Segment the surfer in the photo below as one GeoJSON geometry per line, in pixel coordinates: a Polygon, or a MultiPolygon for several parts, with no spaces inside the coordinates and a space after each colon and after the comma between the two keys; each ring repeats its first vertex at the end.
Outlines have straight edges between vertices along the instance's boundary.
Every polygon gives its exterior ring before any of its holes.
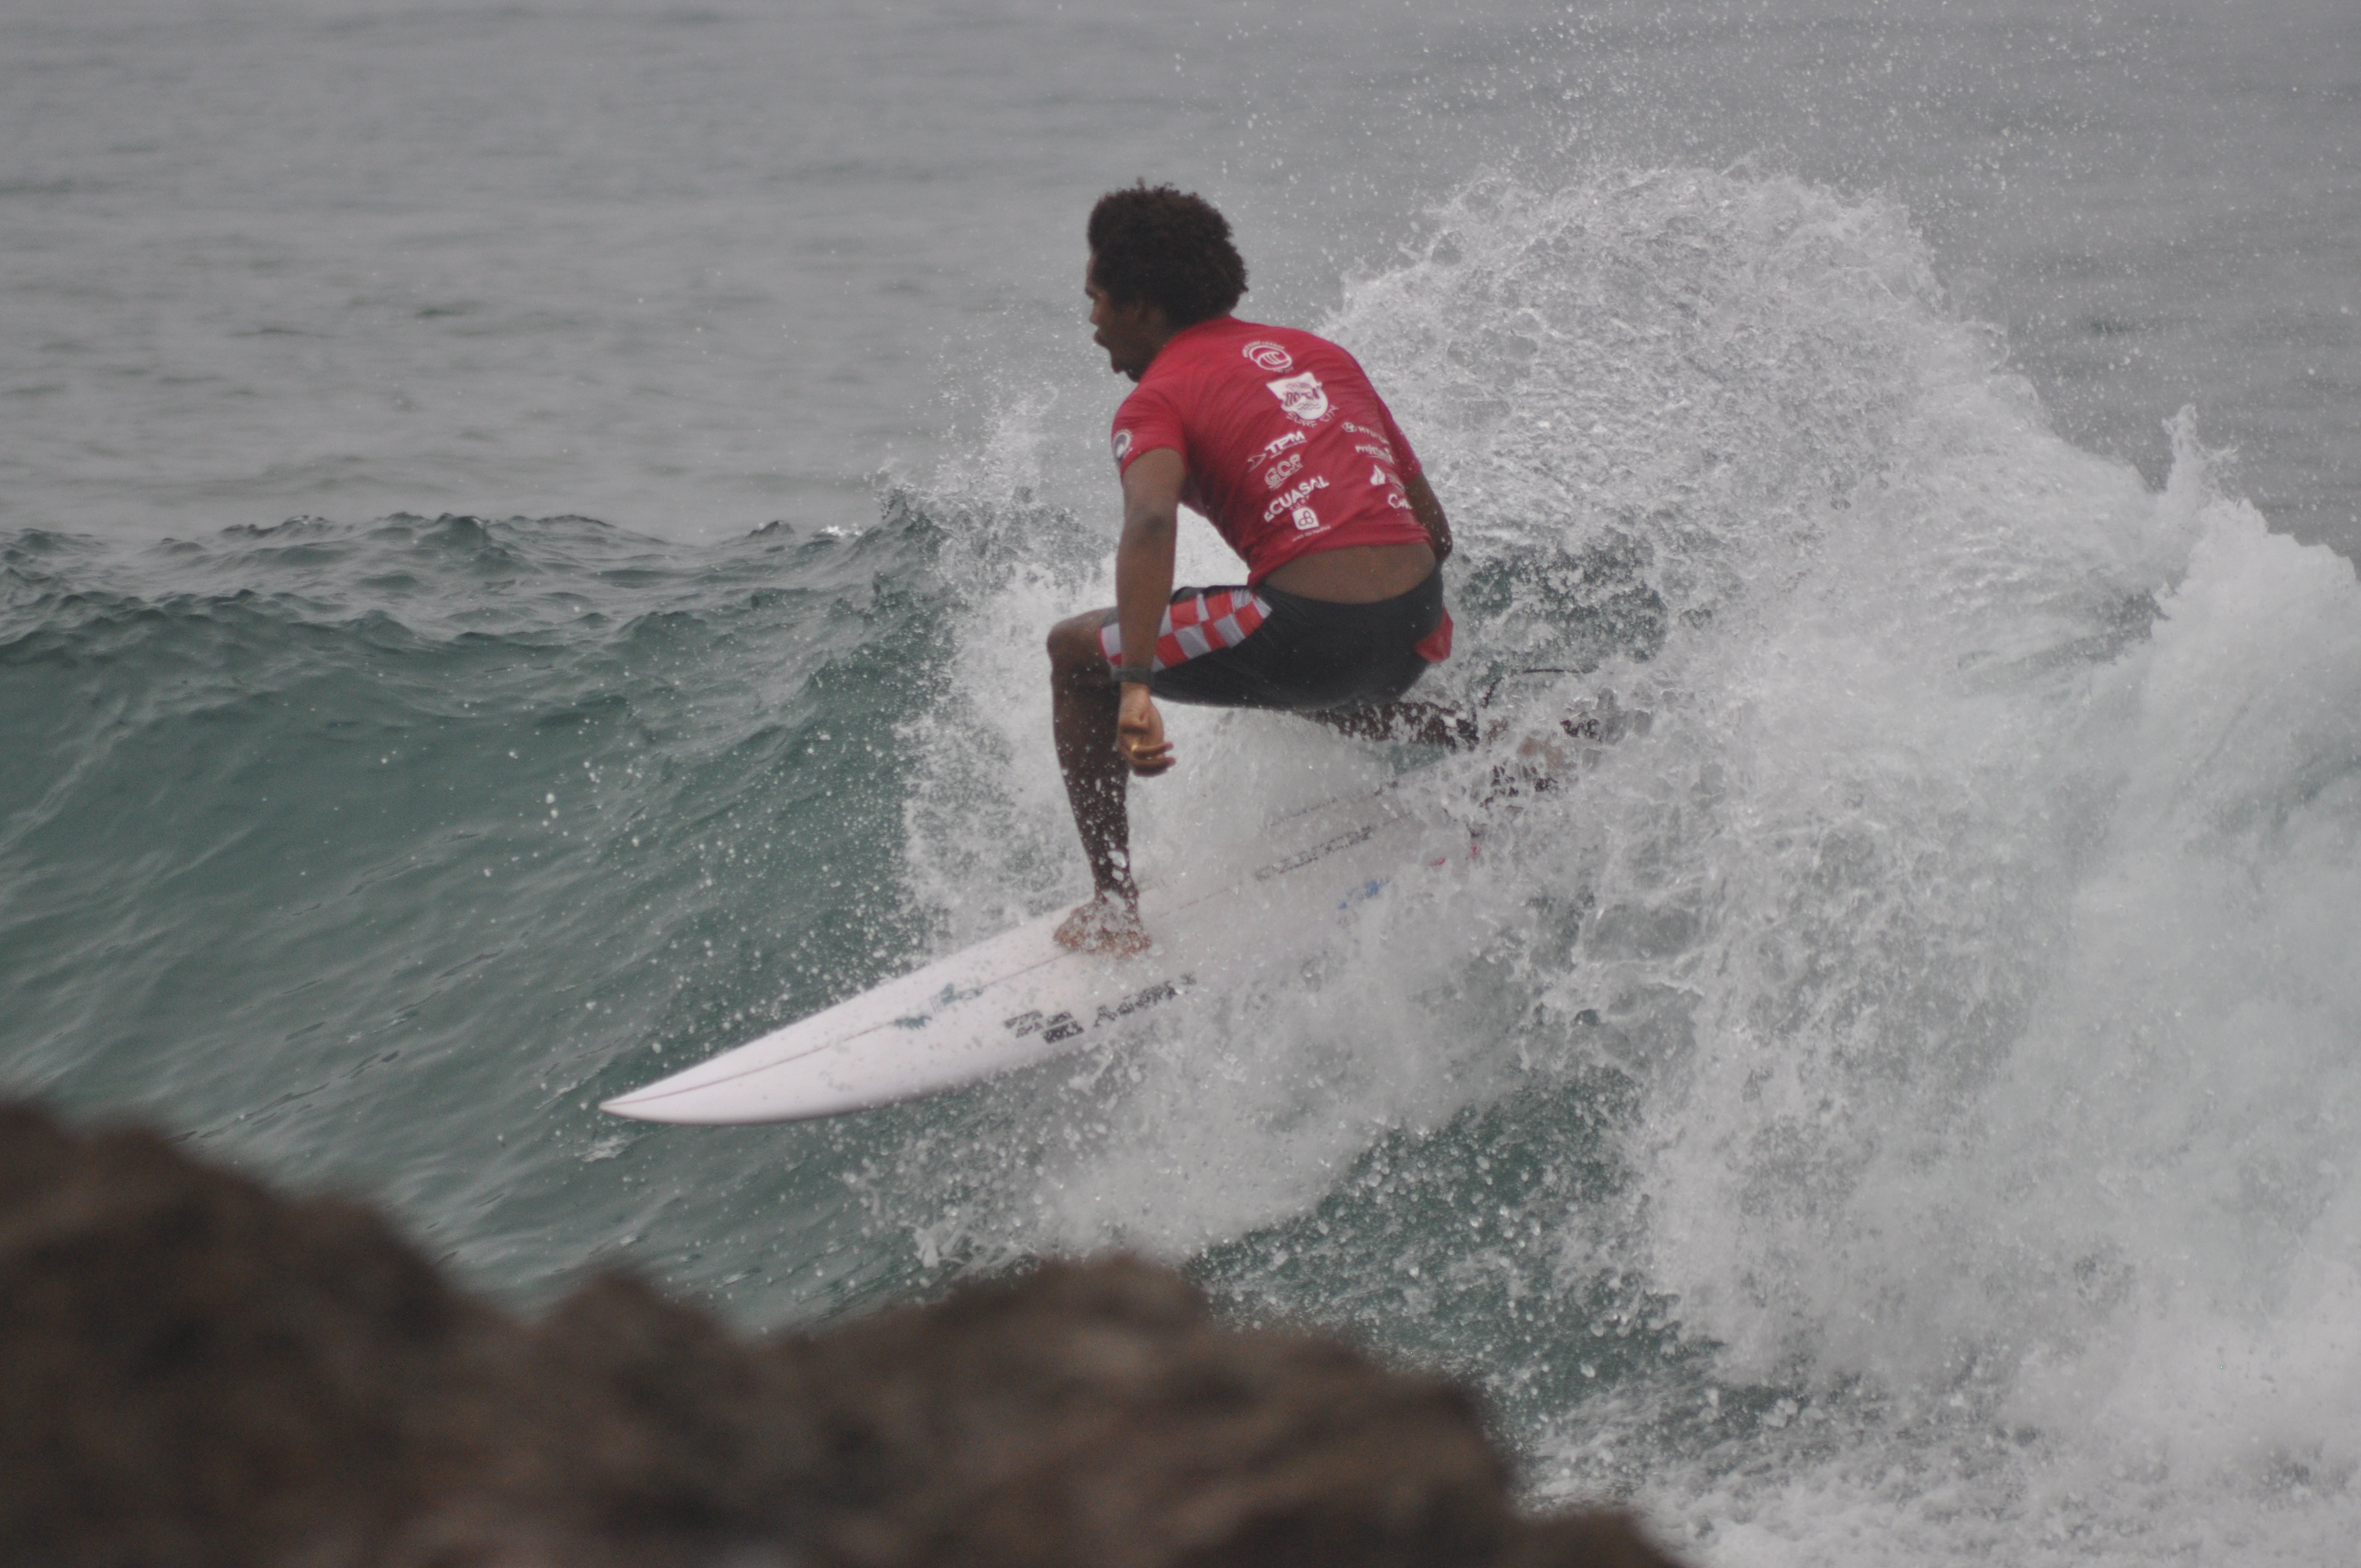
{"type": "Polygon", "coordinates": [[[1454,744],[1467,721],[1450,708],[1398,700],[1451,646],[1439,567],[1453,549],[1449,526],[1409,444],[1358,364],[1342,348],[1305,331],[1240,321],[1231,314],[1247,281],[1226,220],[1200,196],[1144,182],[1104,195],[1088,218],[1085,285],[1096,342],[1115,370],[1138,384],[1116,411],[1111,438],[1124,499],[1115,565],[1117,605],[1064,620],[1049,635],[1056,751],[1095,891],[1058,929],[1066,947],[1126,955],[1147,948],[1128,850],[1127,777],[1159,775],[1174,764],[1155,700],[1296,711],[1355,735],[1454,744]],[[1245,585],[1174,590],[1177,509],[1183,504],[1207,517],[1247,566],[1245,585]]]}

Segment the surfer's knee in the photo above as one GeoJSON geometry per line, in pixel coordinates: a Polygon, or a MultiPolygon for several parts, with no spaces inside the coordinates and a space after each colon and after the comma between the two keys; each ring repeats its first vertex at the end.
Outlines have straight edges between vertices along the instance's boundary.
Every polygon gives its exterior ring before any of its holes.
{"type": "Polygon", "coordinates": [[[1070,618],[1052,626],[1045,642],[1054,676],[1090,676],[1101,673],[1106,664],[1100,639],[1101,617],[1094,613],[1070,618]]]}

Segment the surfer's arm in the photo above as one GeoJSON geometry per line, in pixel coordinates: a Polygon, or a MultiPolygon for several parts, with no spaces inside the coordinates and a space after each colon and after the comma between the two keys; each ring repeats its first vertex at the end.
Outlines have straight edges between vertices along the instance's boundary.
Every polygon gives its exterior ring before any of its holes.
{"type": "Polygon", "coordinates": [[[1417,520],[1427,532],[1437,564],[1447,560],[1454,549],[1450,527],[1443,508],[1422,472],[1411,472],[1402,477],[1404,493],[1417,520]]]}
{"type": "MultiPolygon", "coordinates": [[[[1159,447],[1137,455],[1123,472],[1125,518],[1116,554],[1117,609],[1125,664],[1144,665],[1151,661],[1174,579],[1178,504],[1187,471],[1180,452],[1159,447]]],[[[1125,682],[1122,685],[1117,745],[1136,773],[1158,773],[1171,766],[1170,750],[1146,683],[1125,682]]]]}

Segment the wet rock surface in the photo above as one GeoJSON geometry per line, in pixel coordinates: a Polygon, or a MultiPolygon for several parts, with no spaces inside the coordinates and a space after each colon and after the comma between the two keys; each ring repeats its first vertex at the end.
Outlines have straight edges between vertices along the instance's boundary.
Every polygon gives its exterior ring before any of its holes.
{"type": "Polygon", "coordinates": [[[1224,1326],[1177,1274],[1134,1259],[1053,1263],[821,1332],[750,1339],[627,1277],[598,1277],[530,1323],[459,1293],[370,1209],[337,1199],[286,1199],[137,1129],[78,1134],[26,1107],[0,1107],[0,1558],[21,1564],[434,1568],[815,1567],[1130,1568],[1650,1565],[1667,1562],[1611,1513],[1532,1520],[1513,1508],[1507,1473],[1466,1396],[1445,1382],[1387,1369],[1342,1342],[1312,1333],[1224,1326]]]}

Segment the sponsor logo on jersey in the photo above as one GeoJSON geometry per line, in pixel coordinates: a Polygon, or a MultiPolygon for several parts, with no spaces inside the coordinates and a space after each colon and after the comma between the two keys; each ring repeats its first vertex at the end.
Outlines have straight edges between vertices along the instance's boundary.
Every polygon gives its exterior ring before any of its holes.
{"type": "Polygon", "coordinates": [[[1312,475],[1272,500],[1263,514],[1265,522],[1274,519],[1281,512],[1296,507],[1317,490],[1328,488],[1328,482],[1323,476],[1312,475]]]}
{"type": "Polygon", "coordinates": [[[1381,466],[1374,464],[1368,482],[1373,487],[1383,486],[1389,482],[1389,477],[1381,466]]]}
{"type": "Polygon", "coordinates": [[[1302,467],[1303,454],[1298,453],[1285,458],[1265,472],[1263,478],[1268,488],[1277,489],[1302,467]]]}
{"type": "Polygon", "coordinates": [[[1330,411],[1330,404],[1323,388],[1313,373],[1307,371],[1298,376],[1269,381],[1266,386],[1278,400],[1286,417],[1300,424],[1312,425],[1325,418],[1330,411]]]}
{"type": "Polygon", "coordinates": [[[1356,453],[1371,456],[1389,465],[1394,464],[1396,460],[1395,454],[1389,445],[1380,442],[1356,444],[1354,448],[1356,453]]]}
{"type": "Polygon", "coordinates": [[[1244,345],[1242,353],[1248,361],[1266,372],[1282,374],[1291,369],[1293,362],[1290,354],[1279,345],[1265,340],[1255,340],[1244,345]]]}
{"type": "Polygon", "coordinates": [[[1307,504],[1294,508],[1291,516],[1295,528],[1301,532],[1318,531],[1323,525],[1317,511],[1307,504]]]}
{"type": "Polygon", "coordinates": [[[1290,430],[1269,442],[1259,451],[1253,461],[1257,462],[1265,461],[1291,447],[1302,444],[1307,438],[1301,430],[1290,430]]]}
{"type": "Polygon", "coordinates": [[[1127,429],[1118,429],[1113,433],[1112,440],[1113,451],[1115,461],[1120,464],[1130,451],[1133,440],[1132,432],[1127,429]]]}

